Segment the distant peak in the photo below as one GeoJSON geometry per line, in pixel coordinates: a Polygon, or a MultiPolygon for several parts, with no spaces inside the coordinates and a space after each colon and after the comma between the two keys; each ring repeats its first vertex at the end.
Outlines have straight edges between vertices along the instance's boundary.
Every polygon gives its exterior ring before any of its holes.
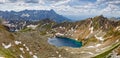
{"type": "Polygon", "coordinates": [[[97,17],[102,17],[103,18],[105,16],[101,15],[97,17]]]}
{"type": "Polygon", "coordinates": [[[26,10],[22,10],[24,11],[28,11],[28,9],[24,9],[26,10]]]}
{"type": "Polygon", "coordinates": [[[50,12],[55,13],[57,13],[52,9],[51,8],[50,12]]]}
{"type": "Polygon", "coordinates": [[[93,18],[99,19],[104,18],[105,19],[107,18],[102,15],[100,15],[93,18]]]}
{"type": "Polygon", "coordinates": [[[50,11],[54,11],[52,8],[50,11]]]}

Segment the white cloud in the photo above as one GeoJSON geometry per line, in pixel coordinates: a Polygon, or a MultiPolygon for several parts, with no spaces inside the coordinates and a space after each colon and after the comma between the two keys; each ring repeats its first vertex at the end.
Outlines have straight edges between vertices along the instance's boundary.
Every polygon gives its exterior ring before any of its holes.
{"type": "Polygon", "coordinates": [[[8,2],[8,0],[0,0],[0,4],[2,4],[8,2]]]}
{"type": "Polygon", "coordinates": [[[42,10],[48,10],[53,9],[59,13],[65,15],[86,15],[90,14],[88,15],[104,14],[108,14],[108,15],[112,13],[116,15],[117,13],[117,15],[120,14],[120,0],[98,0],[95,2],[90,2],[82,3],[85,1],[79,0],[30,0],[29,2],[31,3],[26,2],[24,2],[29,0],[1,0],[0,1],[0,3],[4,3],[2,4],[0,4],[0,8],[1,6],[0,10],[14,10],[18,11],[26,9],[30,9],[33,10],[31,9],[42,10]],[[38,2],[39,3],[34,3],[34,2],[38,2]],[[11,1],[12,1],[13,1],[12,3],[11,1]],[[16,1],[15,3],[14,1],[16,1]]]}
{"type": "Polygon", "coordinates": [[[44,4],[46,3],[42,0],[39,0],[39,4],[44,4]]]}
{"type": "Polygon", "coordinates": [[[108,6],[100,11],[103,13],[110,13],[115,15],[120,14],[120,10],[119,6],[111,4],[108,4],[108,6]]]}
{"type": "Polygon", "coordinates": [[[52,4],[54,5],[58,5],[58,6],[66,4],[67,4],[72,0],[63,0],[65,1],[61,1],[57,3],[52,4]]]}

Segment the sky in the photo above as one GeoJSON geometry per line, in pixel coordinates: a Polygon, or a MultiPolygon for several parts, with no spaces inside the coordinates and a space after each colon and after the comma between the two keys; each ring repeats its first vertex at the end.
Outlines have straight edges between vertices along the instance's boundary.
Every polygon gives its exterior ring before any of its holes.
{"type": "Polygon", "coordinates": [[[82,19],[84,19],[90,17],[101,15],[103,15],[107,17],[120,17],[120,0],[0,0],[0,10],[5,11],[7,10],[10,11],[12,10],[19,11],[27,9],[32,10],[47,10],[54,9],[57,13],[65,16],[69,18],[77,20],[82,19]]]}

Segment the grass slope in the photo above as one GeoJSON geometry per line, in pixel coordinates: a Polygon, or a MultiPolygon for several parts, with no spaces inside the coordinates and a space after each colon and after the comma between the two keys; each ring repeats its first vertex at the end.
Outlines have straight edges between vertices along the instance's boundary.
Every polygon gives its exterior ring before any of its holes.
{"type": "Polygon", "coordinates": [[[106,58],[106,57],[109,53],[120,45],[120,42],[118,42],[116,43],[105,49],[105,50],[93,57],[91,58],[106,58]]]}

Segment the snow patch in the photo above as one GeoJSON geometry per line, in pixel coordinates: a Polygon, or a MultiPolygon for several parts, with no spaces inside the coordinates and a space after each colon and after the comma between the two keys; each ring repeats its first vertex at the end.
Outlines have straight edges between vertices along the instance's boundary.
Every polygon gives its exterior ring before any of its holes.
{"type": "Polygon", "coordinates": [[[95,34],[96,39],[101,40],[99,41],[104,41],[104,38],[103,37],[99,37],[96,35],[95,34]]]}
{"type": "Polygon", "coordinates": [[[33,24],[29,25],[26,27],[34,29],[39,25],[31,25],[33,24]]]}
{"type": "Polygon", "coordinates": [[[98,44],[94,46],[89,46],[86,48],[95,48],[100,46],[102,44],[98,44]]]}
{"type": "Polygon", "coordinates": [[[101,50],[99,49],[94,50],[97,52],[98,52],[101,50]]]}
{"type": "Polygon", "coordinates": [[[91,26],[93,22],[91,21],[89,25],[89,28],[91,26]]]}
{"type": "Polygon", "coordinates": [[[64,50],[69,50],[67,48],[64,50]]]}
{"type": "Polygon", "coordinates": [[[95,53],[89,52],[86,53],[93,55],[95,53]]]}
{"type": "Polygon", "coordinates": [[[24,43],[23,46],[27,49],[25,50],[29,51],[29,49],[24,43]]]}
{"type": "Polygon", "coordinates": [[[58,28],[63,28],[61,26],[58,28]]]}
{"type": "Polygon", "coordinates": [[[92,32],[93,34],[93,29],[95,28],[91,27],[89,29],[91,34],[92,32]]]}
{"type": "Polygon", "coordinates": [[[120,26],[116,27],[115,31],[116,30],[120,31],[120,26]]]}
{"type": "Polygon", "coordinates": [[[71,27],[71,31],[74,31],[73,27],[72,29],[71,27]]]}
{"type": "Polygon", "coordinates": [[[96,47],[98,47],[102,44],[97,44],[96,47]]]}
{"type": "Polygon", "coordinates": [[[56,51],[57,54],[60,52],[56,51]]]}
{"type": "Polygon", "coordinates": [[[25,47],[28,52],[29,50],[29,48],[27,47],[25,47]]]}
{"type": "Polygon", "coordinates": [[[75,52],[70,52],[72,54],[75,52]]]}
{"type": "Polygon", "coordinates": [[[118,54],[114,51],[112,51],[111,58],[120,58],[120,55],[116,55],[118,54]]]}
{"type": "Polygon", "coordinates": [[[21,41],[15,41],[16,46],[17,45],[21,44],[21,41]]]}
{"type": "Polygon", "coordinates": [[[31,52],[28,53],[31,55],[33,55],[33,53],[31,52]]]}
{"type": "Polygon", "coordinates": [[[59,33],[54,34],[57,35],[63,36],[65,34],[59,33]]]}
{"type": "Polygon", "coordinates": [[[5,49],[11,48],[10,47],[13,45],[10,43],[7,45],[6,46],[3,42],[2,45],[5,49]]]}
{"type": "Polygon", "coordinates": [[[20,56],[19,54],[20,58],[24,58],[21,54],[20,56]]]}
{"type": "Polygon", "coordinates": [[[29,17],[31,15],[27,14],[22,14],[21,17],[29,17]]]}
{"type": "Polygon", "coordinates": [[[23,46],[26,46],[24,43],[23,46]]]}
{"type": "Polygon", "coordinates": [[[63,56],[59,54],[59,56],[57,57],[61,58],[63,56]]]}
{"type": "Polygon", "coordinates": [[[18,48],[24,53],[25,53],[23,48],[18,48]]]}
{"type": "Polygon", "coordinates": [[[89,52],[82,51],[81,53],[87,53],[93,55],[95,53],[89,52]]]}
{"type": "Polygon", "coordinates": [[[89,46],[86,48],[95,48],[95,46],[89,46]]]}
{"type": "Polygon", "coordinates": [[[116,43],[119,42],[119,38],[117,41],[116,39],[116,43]]]}
{"type": "Polygon", "coordinates": [[[39,58],[35,55],[33,55],[33,58],[39,58]]]}

